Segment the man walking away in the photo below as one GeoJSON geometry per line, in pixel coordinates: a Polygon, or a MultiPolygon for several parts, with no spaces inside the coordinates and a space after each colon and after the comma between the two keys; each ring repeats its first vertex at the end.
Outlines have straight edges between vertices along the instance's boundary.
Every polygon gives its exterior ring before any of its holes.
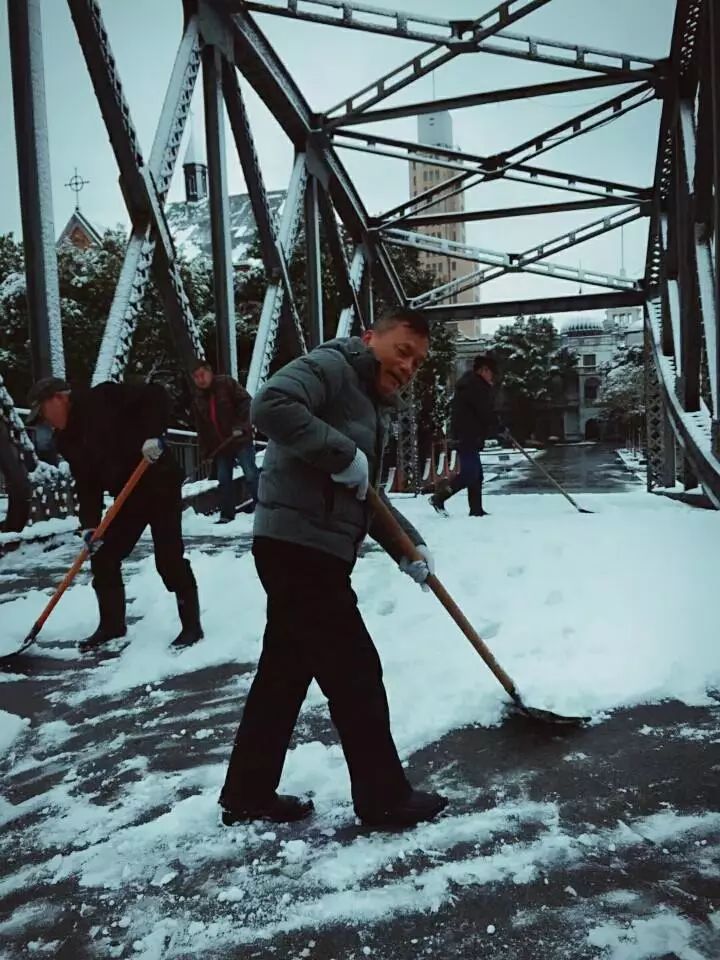
{"type": "Polygon", "coordinates": [[[406,827],[435,816],[447,805],[444,796],[414,790],[408,782],[391,734],[389,712],[378,653],[361,617],[350,579],[360,546],[368,532],[416,582],[423,583],[433,568],[432,557],[417,531],[394,511],[425,559],[411,563],[400,557],[380,522],[370,514],[366,498],[369,484],[379,484],[390,413],[399,390],[411,380],[429,350],[428,320],[417,311],[399,310],[384,317],[360,338],[336,339],[291,362],[269,379],[252,404],[254,424],[269,438],[260,484],[259,503],[255,514],[253,555],[267,598],[267,620],[262,652],[237,735],[220,801],[225,825],[256,819],[293,822],[311,814],[313,802],[276,794],[290,739],[310,682],[314,677],[327,699],[349,769],[355,812],[365,824],[377,827],[406,827]]]}
{"type": "Polygon", "coordinates": [[[198,361],[193,372],[193,380],[196,388],[193,403],[202,459],[213,459],[213,464],[218,483],[220,502],[220,518],[217,523],[228,523],[235,518],[235,502],[233,478],[234,464],[239,463],[243,471],[251,501],[245,512],[253,512],[257,500],[258,476],[250,415],[251,397],[236,380],[229,376],[215,374],[207,361],[198,361]]]}
{"type": "Polygon", "coordinates": [[[96,631],[78,646],[83,653],[126,634],[125,595],[121,572],[122,561],[130,554],[145,528],[149,525],[154,545],[156,567],[168,591],[175,593],[182,629],[172,646],[185,647],[203,638],[196,581],[184,551],[181,527],[181,470],[167,449],[163,437],[169,423],[170,403],[166,390],[159,384],[135,385],[107,382],[88,390],[73,390],[65,380],[52,377],[37,382],[30,392],[31,422],[40,417],[55,429],[58,451],[68,462],[75,481],[83,537],[91,552],[92,583],[98,599],[100,622],[96,631]],[[118,495],[142,457],[151,465],[104,534],[104,540],[90,544],[90,539],[101,518],[104,492],[118,495]]]}
{"type": "Polygon", "coordinates": [[[460,472],[450,481],[440,481],[429,501],[437,512],[445,514],[445,502],[460,490],[467,489],[470,516],[485,516],[482,498],[483,470],[480,455],[487,439],[507,436],[500,423],[494,408],[494,384],[497,374],[497,364],[492,356],[482,355],[474,358],[472,372],[468,371],[457,382],[451,408],[451,434],[456,446],[460,463],[460,472]]]}

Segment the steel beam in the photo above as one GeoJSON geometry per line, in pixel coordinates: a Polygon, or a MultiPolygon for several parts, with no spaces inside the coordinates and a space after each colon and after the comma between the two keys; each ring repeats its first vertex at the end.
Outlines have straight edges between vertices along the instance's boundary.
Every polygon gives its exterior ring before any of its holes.
{"type": "Polygon", "coordinates": [[[8,0],[8,19],[17,159],[23,237],[32,375],[35,380],[52,375],[64,377],[65,369],[51,188],[44,73],[40,0],[8,0]]]}
{"type": "Polygon", "coordinates": [[[322,263],[320,244],[318,197],[319,190],[318,181],[309,175],[305,191],[305,225],[307,304],[307,320],[309,331],[309,341],[311,349],[318,346],[324,339],[322,263]]]}
{"type": "Polygon", "coordinates": [[[271,214],[263,177],[246,109],[238,81],[234,64],[223,61],[223,88],[225,103],[251,204],[260,242],[261,253],[267,277],[275,280],[281,275],[281,268],[273,221],[271,214]]]}
{"type": "Polygon", "coordinates": [[[712,216],[714,246],[710,274],[712,280],[715,309],[715,324],[714,331],[707,342],[707,346],[711,376],[711,386],[713,402],[712,421],[712,449],[715,456],[720,459],[720,12],[715,4],[710,4],[708,11],[708,45],[710,68],[705,77],[705,84],[709,83],[711,87],[709,116],[706,121],[711,128],[713,197],[712,216]]]}
{"type": "MultiPolygon", "coordinates": [[[[641,207],[633,206],[619,211],[604,218],[567,232],[557,237],[519,253],[507,255],[507,261],[492,267],[479,270],[438,287],[413,299],[412,305],[419,307],[445,299],[481,284],[489,282],[509,272],[523,271],[554,253],[587,241],[631,222],[645,215],[641,207]]],[[[431,239],[421,235],[425,241],[431,239]]]]}
{"type": "MultiPolygon", "coordinates": [[[[360,290],[363,284],[371,285],[371,272],[368,260],[368,251],[360,245],[355,248],[349,271],[349,280],[354,291],[360,290]]],[[[343,308],[340,314],[336,333],[336,337],[346,337],[351,335],[355,319],[360,320],[360,314],[354,303],[343,308]]]]}
{"type": "Polygon", "coordinates": [[[604,197],[577,201],[573,201],[474,211],[449,212],[411,216],[401,221],[395,221],[406,227],[420,229],[445,224],[463,223],[501,219],[503,220],[525,216],[570,212],[625,204],[627,200],[621,197],[604,197]]]}
{"type": "MultiPolygon", "coordinates": [[[[145,216],[139,216],[134,224],[106,325],[92,380],[93,385],[104,381],[121,379],[126,365],[144,296],[152,270],[162,272],[165,268],[162,258],[155,264],[156,231],[145,216]]],[[[173,176],[200,64],[200,46],[196,18],[192,17],[187,24],[178,49],[150,154],[149,171],[160,203],[165,199],[173,176]]],[[[176,340],[190,344],[180,352],[187,365],[193,358],[202,356],[202,346],[188,306],[185,313],[186,298],[177,274],[177,296],[170,293],[167,283],[159,283],[176,340]],[[178,332],[178,328],[187,325],[188,334],[178,332]]],[[[119,111],[129,125],[126,131],[138,150],[127,107],[116,77],[119,91],[119,111]]],[[[117,109],[107,109],[106,123],[117,120],[117,109]]]]}
{"type": "MultiPolygon", "coordinates": [[[[554,261],[530,262],[521,267],[517,266],[518,259],[521,255],[504,253],[432,237],[407,231],[393,230],[384,234],[388,243],[413,249],[426,251],[439,256],[479,263],[508,272],[525,272],[615,289],[641,289],[638,282],[628,278],[597,271],[586,270],[554,261]]],[[[497,278],[492,269],[470,274],[474,279],[471,287],[476,287],[497,278]]],[[[418,303],[426,294],[412,302],[418,303]]]]}
{"type": "Polygon", "coordinates": [[[644,292],[635,290],[568,296],[468,304],[454,304],[430,306],[424,309],[431,321],[455,322],[460,320],[487,319],[511,316],[537,316],[557,313],[639,306],[644,303],[644,292]]]}
{"type": "Polygon", "coordinates": [[[365,326],[364,315],[360,303],[357,284],[351,279],[351,271],[347,260],[344,243],[330,198],[325,191],[321,191],[319,196],[320,210],[330,253],[334,264],[336,282],[340,298],[341,311],[348,307],[353,309],[355,318],[361,327],[365,326]]]}
{"type": "MultiPolygon", "coordinates": [[[[289,282],[285,275],[276,281],[268,284],[262,307],[247,380],[247,390],[253,397],[267,378],[277,345],[280,321],[286,292],[289,288],[289,282]]],[[[278,235],[278,242],[285,258],[289,260],[295,245],[303,211],[307,172],[304,154],[297,154],[295,161],[283,209],[278,235]]]]}
{"type": "Polygon", "coordinates": [[[206,45],[202,51],[206,144],[208,167],[209,204],[213,261],[214,299],[217,339],[217,368],[219,372],[237,379],[238,374],[235,312],[234,305],[233,272],[227,175],[222,82],[222,59],[220,50],[216,46],[206,45]]]}
{"type": "Polygon", "coordinates": [[[591,77],[579,77],[570,79],[475,93],[428,101],[417,102],[378,110],[364,110],[329,119],[325,125],[326,129],[343,129],[349,126],[467,108],[516,100],[526,100],[541,96],[558,95],[581,90],[589,90],[609,86],[647,81],[652,83],[655,77],[652,71],[620,71],[614,74],[591,77]]]}
{"type": "Polygon", "coordinates": [[[649,83],[642,83],[637,86],[550,129],[500,154],[499,158],[501,166],[524,162],[581,135],[611,120],[615,120],[655,98],[655,91],[649,83]]]}
{"type": "MultiPolygon", "coordinates": [[[[244,8],[229,19],[234,32],[235,55],[238,68],[253,85],[256,91],[299,151],[309,153],[313,159],[313,174],[327,182],[334,206],[353,240],[358,243],[367,242],[372,248],[371,252],[377,271],[377,276],[392,299],[402,304],[404,295],[393,265],[381,243],[377,243],[368,235],[368,215],[360,197],[327,138],[320,133],[314,132],[315,117],[301,93],[290,77],[284,65],[244,8]]],[[[217,11],[223,11],[223,0],[212,0],[217,11]]]]}

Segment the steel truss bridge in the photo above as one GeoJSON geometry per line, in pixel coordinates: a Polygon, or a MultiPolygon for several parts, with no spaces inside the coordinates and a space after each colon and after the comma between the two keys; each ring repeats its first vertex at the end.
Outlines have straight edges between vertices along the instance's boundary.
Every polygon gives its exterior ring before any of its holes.
{"type": "MultiPolygon", "coordinates": [[[[718,326],[720,267],[720,0],[677,0],[671,47],[662,61],[523,34],[523,19],[553,0],[505,0],[473,19],[449,20],[335,0],[183,0],[184,26],[150,153],[143,155],[97,0],[66,0],[113,151],[132,227],[92,382],[122,379],[148,282],[154,277],[183,367],[202,355],[202,345],[183,286],[164,208],[198,76],[203,84],[219,364],[223,372],[237,373],[223,104],[248,190],[261,245],[266,288],[246,386],[252,394],[267,377],[280,336],[302,352],[323,339],[320,224],[324,229],[342,301],[336,334],[347,335],[372,324],[375,289],[394,302],[423,307],[437,322],[639,305],[644,309],[647,400],[648,489],[700,486],[720,508],[720,340],[718,326]],[[256,21],[257,13],[424,43],[423,50],[321,114],[312,108],[256,21]],[[492,155],[478,155],[362,132],[363,124],[426,113],[608,87],[608,97],[595,106],[492,155]],[[611,123],[657,98],[663,103],[654,183],[633,185],[545,167],[545,155],[580,136],[601,137],[611,123]],[[391,96],[458,57],[505,58],[569,69],[568,79],[389,107],[391,96]],[[418,228],[461,216],[467,222],[588,209],[589,223],[521,252],[487,250],[434,238],[418,228]],[[453,177],[371,218],[338,155],[342,149],[447,167],[453,177]],[[642,217],[649,223],[645,275],[633,278],[570,267],[553,256],[642,217]],[[273,221],[239,76],[258,94],[292,144],[295,158],[281,219],[273,221]],[[518,271],[558,277],[596,288],[594,293],[480,304],[453,303],[463,290],[518,271]],[[408,299],[388,250],[395,244],[474,261],[472,273],[408,299]],[[447,195],[501,179],[557,190],[557,202],[441,215],[432,207],[447,195]],[[288,270],[304,223],[308,294],[307,316],[300,318],[288,270]]],[[[64,374],[64,359],[50,186],[40,15],[41,0],[8,0],[12,87],[34,377],[64,374]]],[[[10,515],[16,528],[27,520],[32,504],[35,516],[48,515],[67,498],[67,480],[55,469],[39,463],[14,402],[0,380],[0,465],[10,492],[10,515]]],[[[404,425],[405,456],[413,456],[413,430],[404,425]]]]}

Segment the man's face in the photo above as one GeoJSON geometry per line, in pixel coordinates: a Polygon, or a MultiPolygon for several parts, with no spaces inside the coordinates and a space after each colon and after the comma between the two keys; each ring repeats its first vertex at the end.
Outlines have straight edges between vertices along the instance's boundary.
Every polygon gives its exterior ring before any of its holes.
{"type": "Polygon", "coordinates": [[[199,367],[192,373],[193,380],[197,388],[202,390],[209,389],[213,381],[214,373],[209,367],[199,367]]]}
{"type": "Polygon", "coordinates": [[[495,379],[493,371],[487,366],[481,366],[478,372],[480,377],[482,377],[491,387],[494,383],[494,379],[495,379]]]}
{"type": "Polygon", "coordinates": [[[42,418],[51,426],[57,430],[63,430],[67,427],[70,405],[70,398],[68,393],[57,393],[43,402],[40,409],[42,418]]]}
{"type": "Polygon", "coordinates": [[[409,383],[426,357],[429,349],[429,341],[427,337],[413,331],[408,325],[403,323],[394,326],[384,331],[369,330],[364,333],[362,338],[364,343],[371,349],[380,365],[377,376],[376,387],[381,396],[390,397],[409,383]]]}

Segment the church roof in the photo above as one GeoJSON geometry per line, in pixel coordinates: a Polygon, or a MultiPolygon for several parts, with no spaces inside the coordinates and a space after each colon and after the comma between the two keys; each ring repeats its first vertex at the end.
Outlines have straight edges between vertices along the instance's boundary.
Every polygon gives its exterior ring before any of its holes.
{"type": "MultiPolygon", "coordinates": [[[[212,246],[210,216],[208,198],[191,203],[185,201],[169,203],[165,209],[166,217],[178,254],[189,261],[202,257],[208,259],[212,259],[212,246]]],[[[257,236],[257,230],[248,194],[238,194],[229,196],[230,230],[233,263],[237,263],[247,259],[250,248],[257,236]]],[[[268,191],[267,197],[271,215],[277,220],[286,195],[284,190],[268,191]]]]}
{"type": "Polygon", "coordinates": [[[102,242],[102,231],[90,222],[77,207],[72,214],[60,235],[57,241],[58,246],[67,241],[72,242],[72,235],[78,230],[86,235],[90,245],[95,245],[99,246],[102,242]]]}

